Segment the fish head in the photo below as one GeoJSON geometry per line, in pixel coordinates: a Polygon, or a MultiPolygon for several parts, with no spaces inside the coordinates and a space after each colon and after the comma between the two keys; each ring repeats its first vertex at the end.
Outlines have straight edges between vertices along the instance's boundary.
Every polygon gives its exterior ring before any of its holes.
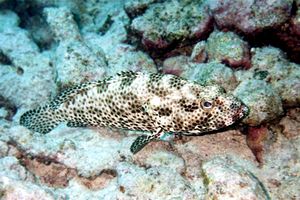
{"type": "Polygon", "coordinates": [[[188,125],[189,129],[188,132],[193,133],[199,133],[211,131],[220,129],[231,125],[238,121],[247,116],[249,112],[249,108],[241,101],[237,98],[230,94],[226,93],[224,89],[217,85],[212,85],[208,86],[196,86],[196,99],[193,101],[196,102],[197,108],[192,114],[193,116],[188,125]]]}

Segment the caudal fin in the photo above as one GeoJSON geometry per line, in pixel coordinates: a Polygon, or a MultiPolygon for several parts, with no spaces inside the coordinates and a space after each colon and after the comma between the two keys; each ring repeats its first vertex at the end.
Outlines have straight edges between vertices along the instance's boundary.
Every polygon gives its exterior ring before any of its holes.
{"type": "Polygon", "coordinates": [[[41,133],[47,133],[49,132],[54,128],[62,121],[62,117],[61,117],[57,114],[56,110],[50,108],[50,106],[43,106],[45,107],[40,107],[36,109],[28,111],[23,114],[20,119],[20,124],[26,127],[31,130],[41,133]]]}

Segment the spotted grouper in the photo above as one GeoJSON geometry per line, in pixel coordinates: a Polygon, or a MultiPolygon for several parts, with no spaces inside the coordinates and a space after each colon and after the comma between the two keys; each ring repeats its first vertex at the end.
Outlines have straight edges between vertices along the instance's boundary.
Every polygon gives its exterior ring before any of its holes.
{"type": "Polygon", "coordinates": [[[20,119],[20,124],[34,131],[45,133],[49,132],[61,122],[66,122],[69,127],[83,127],[88,126],[107,127],[134,130],[138,130],[150,132],[137,137],[130,149],[132,153],[138,152],[149,142],[158,140],[169,141],[177,135],[195,135],[210,131],[216,130],[230,125],[247,115],[249,109],[242,102],[233,96],[225,93],[224,89],[216,85],[210,85],[204,86],[173,75],[159,74],[149,74],[129,71],[120,73],[115,76],[98,81],[90,82],[78,85],[65,91],[48,104],[29,111],[23,114],[20,119]]]}

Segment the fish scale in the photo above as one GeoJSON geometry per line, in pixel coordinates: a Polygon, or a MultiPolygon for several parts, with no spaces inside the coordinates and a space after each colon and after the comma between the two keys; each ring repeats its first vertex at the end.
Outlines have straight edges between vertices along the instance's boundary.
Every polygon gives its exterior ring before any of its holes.
{"type": "Polygon", "coordinates": [[[85,83],[74,87],[65,91],[48,104],[27,112],[22,115],[20,119],[20,124],[34,131],[42,133],[46,133],[50,131],[62,122],[66,122],[68,126],[75,127],[94,126],[146,131],[152,133],[139,136],[131,146],[131,151],[135,153],[142,149],[145,145],[152,141],[159,140],[164,140],[171,135],[175,136],[177,134],[190,135],[200,134],[204,132],[216,130],[230,125],[247,115],[248,109],[242,102],[230,94],[226,94],[222,88],[216,85],[210,85],[204,86],[199,84],[173,75],[161,74],[152,74],[126,71],[99,81],[85,83]]]}

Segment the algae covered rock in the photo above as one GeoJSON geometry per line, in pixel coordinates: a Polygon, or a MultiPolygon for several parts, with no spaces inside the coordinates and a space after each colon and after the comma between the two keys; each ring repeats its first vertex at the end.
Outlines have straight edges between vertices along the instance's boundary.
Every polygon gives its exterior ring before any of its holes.
{"type": "Polygon", "coordinates": [[[276,81],[294,77],[300,78],[300,65],[291,62],[287,60],[286,55],[280,49],[273,47],[264,47],[262,48],[256,48],[252,50],[252,55],[253,55],[251,60],[252,66],[250,70],[258,75],[259,76],[255,78],[266,80],[271,82],[272,83],[276,82],[276,81]],[[260,77],[261,73],[265,73],[265,76],[261,76],[260,77]]]}
{"type": "Polygon", "coordinates": [[[6,143],[6,142],[0,140],[0,146],[1,144],[0,149],[0,158],[7,156],[8,151],[9,149],[7,144],[6,143]]]}
{"type": "Polygon", "coordinates": [[[253,77],[251,77],[255,79],[264,80],[270,82],[273,87],[279,94],[282,100],[285,107],[293,107],[299,105],[300,93],[300,65],[288,61],[284,53],[280,50],[276,48],[272,47],[264,47],[262,48],[256,48],[253,50],[252,65],[251,69],[249,71],[253,73],[253,77]]]}
{"type": "Polygon", "coordinates": [[[103,59],[102,55],[96,55],[89,49],[87,45],[79,41],[71,41],[69,42],[64,42],[60,43],[60,44],[56,50],[56,67],[57,77],[56,82],[64,86],[72,84],[77,84],[88,81],[98,80],[104,77],[106,64],[103,59]]]}
{"type": "MultiPolygon", "coordinates": [[[[300,108],[296,108],[288,111],[287,116],[283,117],[279,123],[283,130],[282,132],[285,137],[290,139],[294,139],[299,138],[300,140],[300,108]]],[[[300,152],[300,150],[298,147],[298,151],[300,152]]]]}
{"type": "Polygon", "coordinates": [[[204,62],[208,59],[208,62],[218,62],[226,64],[233,68],[250,68],[250,52],[248,43],[241,38],[241,37],[236,34],[232,32],[228,32],[214,31],[208,37],[207,41],[200,41],[195,45],[191,55],[191,61],[199,63],[204,62]]]}
{"type": "Polygon", "coordinates": [[[97,53],[98,52],[104,52],[106,60],[107,65],[106,70],[106,75],[114,75],[119,72],[124,71],[135,71],[158,72],[155,64],[151,57],[142,51],[138,50],[134,46],[122,43],[122,36],[118,38],[118,34],[116,35],[112,34],[108,34],[102,37],[98,37],[97,35],[93,34],[88,34],[85,38],[86,42],[90,49],[97,53]]]}
{"type": "Polygon", "coordinates": [[[131,45],[123,43],[127,39],[127,34],[124,26],[120,26],[114,23],[109,31],[105,35],[101,36],[94,34],[86,34],[85,39],[86,43],[91,50],[95,53],[105,54],[105,60],[107,64],[106,71],[106,75],[114,75],[119,72],[128,70],[132,71],[136,71],[157,72],[156,66],[154,62],[150,56],[144,52],[139,50],[135,47],[131,45]]]}
{"type": "Polygon", "coordinates": [[[227,90],[227,91],[232,90],[236,87],[237,83],[233,70],[223,64],[216,62],[202,63],[198,64],[198,63],[189,62],[189,58],[185,56],[178,56],[176,57],[172,57],[165,60],[163,64],[163,72],[165,73],[177,75],[187,79],[192,80],[204,85],[213,84],[217,84],[221,86],[227,90]]]}
{"type": "Polygon", "coordinates": [[[217,61],[228,64],[229,66],[234,67],[238,67],[249,68],[250,66],[250,54],[248,44],[239,37],[239,36],[232,32],[220,32],[216,31],[212,33],[211,33],[207,41],[206,46],[206,50],[208,57],[209,61],[217,61]]]}
{"type": "Polygon", "coordinates": [[[296,77],[292,77],[294,78],[289,78],[282,80],[277,81],[274,83],[273,84],[274,89],[278,92],[281,98],[282,98],[283,104],[286,107],[294,107],[300,105],[300,79],[296,77]]]}
{"type": "Polygon", "coordinates": [[[292,14],[288,20],[278,28],[274,31],[275,38],[276,42],[278,42],[280,46],[280,48],[284,49],[289,55],[289,58],[294,61],[298,63],[300,62],[300,56],[299,58],[300,50],[299,48],[300,44],[300,8],[299,4],[298,2],[296,7],[296,3],[293,4],[292,14]]]}
{"type": "Polygon", "coordinates": [[[279,94],[273,89],[271,85],[262,80],[245,80],[240,83],[234,91],[234,95],[241,99],[250,109],[250,115],[244,119],[243,122],[249,125],[254,126],[258,125],[262,123],[268,122],[280,116],[283,112],[282,103],[279,94]]]}
{"type": "Polygon", "coordinates": [[[64,7],[58,8],[52,7],[48,7],[44,9],[44,10],[47,20],[48,23],[51,28],[51,30],[55,36],[56,40],[61,41],[61,42],[65,40],[80,40],[81,36],[77,25],[73,18],[73,16],[71,12],[68,8],[64,7]]]}
{"type": "Polygon", "coordinates": [[[118,44],[120,45],[116,45],[112,52],[109,54],[107,54],[107,59],[108,65],[107,74],[110,75],[114,75],[119,72],[124,71],[128,71],[128,70],[137,72],[138,71],[143,71],[151,73],[153,73],[157,72],[157,69],[155,64],[151,57],[145,53],[139,50],[138,50],[132,46],[123,44],[118,44]]]}
{"type": "Polygon", "coordinates": [[[277,130],[274,135],[274,130],[273,130],[270,138],[265,142],[264,155],[264,164],[259,176],[271,193],[272,199],[299,199],[300,195],[298,191],[300,190],[300,181],[298,172],[300,171],[300,161],[299,157],[300,153],[299,144],[300,146],[299,127],[299,113],[298,109],[292,109],[287,112],[287,117],[285,117],[277,124],[282,128],[282,132],[277,130]]]}
{"type": "MultiPolygon", "coordinates": [[[[20,164],[18,159],[12,156],[7,156],[0,159],[0,170],[1,168],[0,176],[3,178],[4,178],[4,176],[11,178],[9,179],[19,180],[23,180],[34,181],[34,176],[31,174],[21,165],[20,164]]],[[[1,179],[3,180],[5,179],[1,179]]]]}
{"type": "MultiPolygon", "coordinates": [[[[120,27],[129,25],[130,20],[126,13],[124,9],[124,5],[126,1],[115,0],[115,1],[85,1],[79,0],[78,4],[79,12],[76,16],[80,17],[79,18],[79,25],[83,34],[91,32],[96,33],[101,35],[106,34],[106,32],[114,26],[123,29],[120,27]]],[[[113,30],[116,31],[118,30],[113,30]]]]}
{"type": "Polygon", "coordinates": [[[206,45],[206,42],[205,41],[201,41],[197,43],[194,47],[192,53],[190,57],[191,61],[198,63],[200,63],[204,62],[207,58],[207,53],[205,49],[206,45]]]}
{"type": "Polygon", "coordinates": [[[151,4],[144,14],[132,20],[131,29],[142,37],[142,42],[145,47],[152,49],[164,49],[175,43],[183,43],[189,40],[194,39],[200,38],[210,29],[211,19],[212,19],[202,1],[191,1],[187,0],[183,1],[174,1],[166,1],[162,3],[151,4]]]}
{"type": "Polygon", "coordinates": [[[204,180],[208,191],[206,195],[206,199],[270,199],[270,197],[266,190],[261,183],[254,174],[240,166],[236,163],[232,161],[218,157],[206,162],[202,166],[202,176],[204,176],[204,180]]]}
{"type": "Polygon", "coordinates": [[[222,28],[233,27],[238,30],[248,34],[256,33],[265,29],[268,28],[277,26],[283,23],[289,18],[292,7],[293,1],[291,0],[280,1],[266,0],[268,1],[262,0],[255,1],[253,0],[240,1],[228,0],[225,1],[221,0],[209,0],[208,3],[210,9],[212,13],[217,25],[222,28]]]}
{"type": "Polygon", "coordinates": [[[223,64],[214,62],[209,62],[211,63],[206,63],[198,64],[194,66],[193,70],[188,70],[181,75],[183,77],[196,81],[201,84],[206,85],[213,84],[217,84],[221,86],[226,90],[228,91],[232,90],[236,87],[237,83],[235,79],[234,73],[233,70],[223,64]]]}
{"type": "Polygon", "coordinates": [[[241,70],[235,72],[235,75],[239,83],[245,80],[263,80],[269,83],[273,88],[280,96],[284,107],[294,107],[299,105],[300,93],[300,65],[289,61],[284,53],[280,49],[270,46],[259,48],[254,48],[251,50],[252,54],[251,62],[252,66],[249,70],[245,71],[241,70]]]}
{"type": "Polygon", "coordinates": [[[162,70],[163,73],[177,75],[177,76],[181,76],[181,74],[193,69],[195,65],[194,63],[189,62],[189,57],[181,55],[180,56],[176,56],[165,59],[163,63],[162,70]]]}
{"type": "Polygon", "coordinates": [[[159,1],[157,0],[138,0],[140,1],[132,0],[128,0],[130,1],[126,1],[125,6],[124,8],[129,16],[133,17],[138,15],[145,11],[152,3],[155,3],[159,1]]]}
{"type": "MultiPolygon", "coordinates": [[[[124,6],[122,1],[115,1],[111,4],[101,3],[105,4],[102,7],[100,5],[92,7],[99,13],[97,14],[103,16],[91,24],[89,29],[87,23],[84,31],[83,38],[89,48],[96,54],[104,55],[106,64],[106,75],[113,75],[118,72],[123,71],[130,70],[135,71],[139,71],[143,69],[151,71],[156,71],[156,67],[152,59],[148,55],[141,51],[140,51],[134,46],[128,44],[128,35],[127,30],[129,23],[129,19],[125,12],[123,8],[124,6]],[[103,26],[98,30],[92,30],[95,28],[92,24],[101,21],[101,19],[105,19],[105,22],[103,22],[103,26]],[[101,8],[97,8],[100,6],[101,8]]],[[[92,8],[89,12],[93,12],[92,8]]],[[[94,20],[89,19],[90,22],[94,20]]],[[[96,17],[94,16],[90,17],[91,18],[96,17]]]]}

